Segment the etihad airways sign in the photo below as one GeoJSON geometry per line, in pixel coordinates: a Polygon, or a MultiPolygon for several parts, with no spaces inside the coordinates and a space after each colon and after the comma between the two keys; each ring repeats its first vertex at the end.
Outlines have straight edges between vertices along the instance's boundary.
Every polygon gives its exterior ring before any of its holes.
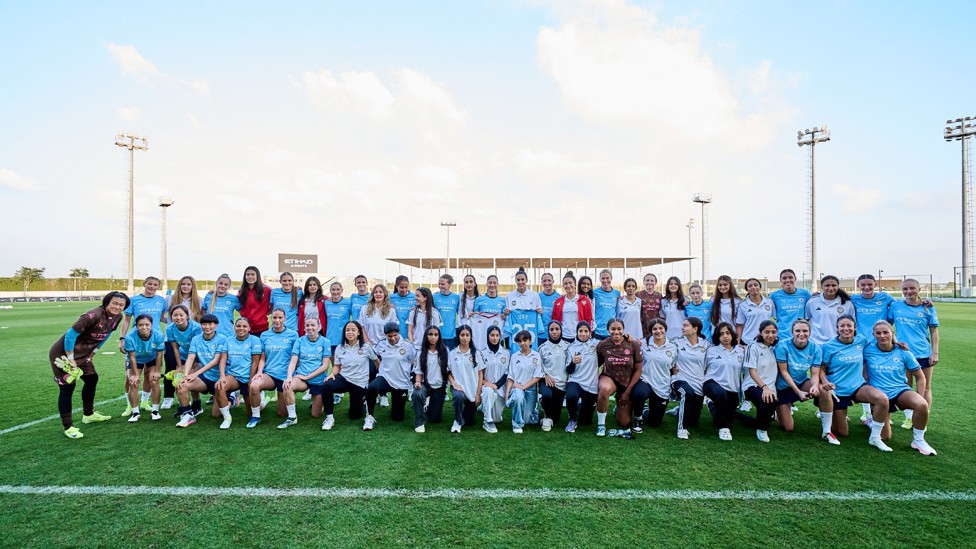
{"type": "Polygon", "coordinates": [[[318,273],[317,262],[317,255],[287,254],[279,254],[279,263],[278,270],[281,272],[304,273],[318,273]]]}

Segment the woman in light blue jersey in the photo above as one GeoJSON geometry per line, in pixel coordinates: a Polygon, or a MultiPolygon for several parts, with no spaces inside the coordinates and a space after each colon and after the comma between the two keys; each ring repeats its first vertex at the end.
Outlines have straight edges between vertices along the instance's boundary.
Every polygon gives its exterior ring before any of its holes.
{"type": "Polygon", "coordinates": [[[849,315],[842,315],[837,322],[837,337],[822,346],[822,371],[821,393],[827,393],[818,399],[820,414],[824,432],[829,432],[841,437],[849,435],[847,409],[855,403],[863,403],[874,409],[874,419],[863,423],[873,431],[877,430],[880,437],[880,430],[887,419],[887,398],[879,391],[867,383],[864,377],[864,351],[869,342],[866,338],[858,333],[855,318],[849,315]]]}
{"type": "Polygon", "coordinates": [[[704,293],[701,285],[696,283],[690,286],[689,291],[690,301],[685,304],[685,316],[698,318],[702,325],[703,338],[710,339],[712,332],[711,314],[712,306],[711,302],[704,300],[704,293]]]}
{"type": "Polygon", "coordinates": [[[219,322],[217,326],[218,333],[228,338],[234,337],[234,312],[240,310],[240,303],[237,296],[229,293],[232,281],[229,275],[225,273],[217,278],[215,291],[206,295],[203,304],[204,312],[216,316],[219,322]]]}
{"type": "Polygon", "coordinates": [[[400,333],[401,337],[409,337],[408,326],[408,318],[411,312],[417,305],[415,297],[415,293],[410,291],[410,282],[408,277],[404,275],[398,275],[395,280],[394,285],[394,291],[390,296],[390,301],[395,309],[400,329],[400,333]]]}
{"type": "MultiPolygon", "coordinates": [[[[167,366],[167,371],[164,377],[166,385],[172,388],[171,397],[165,397],[165,392],[162,409],[172,408],[172,399],[175,394],[175,385],[182,376],[183,365],[189,354],[190,343],[195,336],[202,333],[199,323],[191,319],[188,307],[182,304],[176,304],[169,311],[170,322],[166,326],[167,366]]],[[[174,417],[179,417],[177,413],[174,417]]]]}
{"type": "MultiPolygon", "coordinates": [[[[371,296],[368,286],[368,280],[365,275],[359,274],[354,279],[354,284],[357,291],[350,296],[350,316],[352,320],[357,320],[361,311],[366,305],[371,296]]],[[[343,321],[343,330],[345,325],[343,321]]]]}
{"type": "Polygon", "coordinates": [[[292,354],[292,349],[300,336],[297,331],[287,328],[286,324],[287,314],[282,308],[276,308],[271,315],[271,328],[260,335],[262,346],[262,353],[258,363],[257,369],[249,384],[249,393],[258,394],[266,390],[275,390],[278,395],[278,413],[282,415],[288,412],[286,408],[287,402],[283,395],[284,383],[287,378],[289,364],[292,354]]]}
{"type": "MultiPolygon", "coordinates": [[[[794,424],[791,407],[794,402],[802,402],[821,395],[820,384],[820,372],[822,361],[822,351],[819,345],[810,340],[810,323],[804,319],[796,319],[791,329],[792,338],[780,339],[775,349],[775,353],[779,374],[777,381],[777,392],[778,398],[777,419],[784,431],[793,432],[794,424]]],[[[840,443],[827,427],[822,434],[823,439],[834,446],[840,443]]]]}
{"type": "Polygon", "coordinates": [[[612,272],[608,269],[603,269],[599,274],[600,286],[592,291],[591,299],[593,300],[595,329],[594,336],[597,340],[603,340],[610,336],[607,327],[607,323],[616,317],[616,309],[621,296],[620,291],[611,287],[612,277],[612,272]]]}
{"type": "Polygon", "coordinates": [[[140,419],[139,400],[140,374],[143,374],[151,395],[151,419],[155,421],[162,418],[159,412],[160,400],[160,374],[165,348],[165,336],[154,326],[152,317],[147,314],[139,314],[135,320],[135,330],[127,335],[124,339],[124,348],[126,355],[126,386],[129,403],[132,412],[128,421],[132,424],[140,419]]]}
{"type": "Polygon", "coordinates": [[[547,335],[547,327],[552,320],[552,314],[555,301],[561,296],[554,288],[554,277],[552,273],[546,272],[541,276],[540,280],[542,287],[542,291],[538,293],[542,307],[542,317],[539,335],[540,341],[545,340],[547,335]]]}
{"type": "MultiPolygon", "coordinates": [[[[907,279],[902,282],[903,300],[894,301],[889,308],[887,320],[892,324],[900,341],[908,344],[908,349],[920,364],[926,387],[921,392],[930,408],[932,404],[932,380],[933,368],[939,361],[939,322],[934,306],[926,305],[919,295],[919,282],[914,279],[907,279]]],[[[913,417],[906,410],[906,422],[901,426],[905,429],[913,417]]]]}
{"type": "Polygon", "coordinates": [[[884,393],[889,403],[879,439],[873,425],[869,443],[883,451],[893,451],[882,440],[891,440],[890,413],[897,409],[914,411],[912,420],[913,440],[910,447],[927,456],[933,456],[937,453],[925,440],[924,436],[929,415],[929,406],[923,396],[926,380],[921,368],[910,352],[897,346],[891,326],[887,321],[882,320],[875,323],[873,333],[875,340],[864,351],[865,365],[868,381],[871,385],[884,393]],[[913,392],[906,380],[906,373],[914,379],[918,392],[913,392]]]}
{"type": "Polygon", "coordinates": [[[331,342],[321,335],[318,319],[309,317],[305,322],[305,335],[297,339],[292,347],[291,354],[282,388],[280,400],[284,400],[288,418],[278,425],[278,429],[285,429],[297,423],[297,419],[295,393],[303,391],[312,395],[311,417],[320,417],[324,408],[322,395],[325,390],[326,375],[331,365],[331,342]]]}
{"type": "Polygon", "coordinates": [[[285,323],[285,327],[291,330],[298,331],[299,323],[304,324],[304,319],[299,320],[298,316],[299,306],[302,300],[303,292],[295,286],[294,276],[288,272],[282,272],[279,277],[280,287],[271,290],[271,310],[280,309],[286,314],[285,323]]]}

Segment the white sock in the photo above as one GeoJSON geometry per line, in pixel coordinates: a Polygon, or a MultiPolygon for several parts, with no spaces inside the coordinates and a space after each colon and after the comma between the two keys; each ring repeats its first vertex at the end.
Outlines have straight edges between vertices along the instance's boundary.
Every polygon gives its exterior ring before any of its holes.
{"type": "Polygon", "coordinates": [[[230,407],[229,405],[224,407],[219,408],[220,411],[223,417],[223,419],[229,419],[231,418],[230,407]]]}
{"type": "Polygon", "coordinates": [[[150,398],[150,393],[145,391],[140,391],[140,401],[143,402],[147,402],[150,398]]]}
{"type": "Polygon", "coordinates": [[[296,406],[297,405],[294,404],[290,405],[286,405],[286,407],[288,418],[293,419],[297,419],[296,410],[296,406]]]}
{"type": "Polygon", "coordinates": [[[158,404],[152,404],[151,409],[151,411],[156,412],[158,412],[160,407],[160,405],[158,404]]]}
{"type": "Polygon", "coordinates": [[[605,425],[607,413],[605,412],[603,413],[597,412],[598,424],[598,426],[603,426],[605,425]]]}
{"type": "Polygon", "coordinates": [[[919,429],[913,428],[913,440],[917,442],[925,440],[924,439],[924,435],[926,431],[925,429],[919,429]]]}
{"type": "Polygon", "coordinates": [[[259,418],[261,414],[261,407],[259,406],[256,407],[252,406],[251,409],[251,416],[254,417],[259,418]]]}
{"type": "Polygon", "coordinates": [[[868,403],[862,403],[862,407],[863,411],[864,414],[870,416],[871,414],[871,405],[868,403]]]}
{"type": "Polygon", "coordinates": [[[831,432],[832,426],[832,420],[833,412],[825,412],[821,411],[822,434],[825,435],[831,432]]]}
{"type": "Polygon", "coordinates": [[[913,413],[914,411],[910,409],[904,411],[906,419],[910,421],[911,420],[913,419],[913,413]]]}
{"type": "Polygon", "coordinates": [[[881,435],[881,432],[883,428],[884,424],[883,422],[879,422],[872,420],[870,427],[871,432],[870,437],[872,439],[879,439],[881,435]]]}

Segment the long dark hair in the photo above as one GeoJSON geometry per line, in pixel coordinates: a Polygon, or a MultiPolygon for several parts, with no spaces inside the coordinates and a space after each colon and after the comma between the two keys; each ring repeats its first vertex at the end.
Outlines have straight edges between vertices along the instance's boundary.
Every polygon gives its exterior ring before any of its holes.
{"type": "MultiPolygon", "coordinates": [[[[433,303],[433,298],[432,293],[427,287],[419,287],[416,291],[422,294],[425,300],[423,313],[426,315],[426,325],[430,326],[432,321],[433,303]]],[[[417,308],[414,313],[413,326],[416,329],[417,322],[417,318],[421,312],[417,308]]]]}
{"type": "Polygon", "coordinates": [[[720,345],[720,334],[722,327],[728,330],[731,336],[731,346],[734,347],[738,344],[738,338],[734,327],[729,322],[721,322],[713,330],[711,341],[713,345],[720,345]]]}
{"type": "Polygon", "coordinates": [[[684,296],[681,282],[679,278],[675,276],[671,276],[667,281],[664,288],[664,297],[670,300],[671,298],[669,287],[672,281],[677,283],[678,288],[676,296],[677,304],[677,308],[682,311],[685,310],[685,296],[684,296]]]}
{"type": "Polygon", "coordinates": [[[587,275],[584,275],[579,278],[577,285],[577,289],[578,293],[587,297],[592,300],[593,298],[593,282],[592,278],[587,275]],[[584,280],[588,280],[590,284],[590,288],[586,293],[579,291],[579,287],[584,280]]]}
{"type": "Polygon", "coordinates": [[[343,326],[343,330],[341,338],[341,345],[347,345],[348,343],[345,334],[345,329],[351,324],[356,326],[358,330],[358,345],[361,349],[365,344],[365,339],[363,327],[358,322],[354,320],[350,320],[343,326]]]}
{"type": "Polygon", "coordinates": [[[311,282],[315,282],[317,286],[317,290],[314,294],[314,303],[318,303],[323,297],[323,288],[321,283],[319,279],[315,276],[311,276],[307,278],[304,287],[303,294],[307,300],[309,293],[309,285],[311,282]]]}
{"type": "Polygon", "coordinates": [[[475,348],[473,340],[473,331],[470,325],[465,324],[460,326],[457,330],[458,337],[462,331],[467,331],[471,339],[469,343],[469,350],[467,354],[469,354],[472,362],[472,364],[476,364],[475,359],[475,348]]]}
{"type": "Polygon", "coordinates": [[[844,290],[840,287],[839,280],[836,276],[832,275],[826,275],[821,279],[820,284],[822,288],[824,282],[828,280],[832,280],[838,283],[838,287],[837,294],[841,299],[841,303],[844,304],[851,300],[850,295],[844,290]]]}
{"type": "Polygon", "coordinates": [[[711,322],[713,326],[719,325],[721,314],[721,300],[723,296],[719,294],[718,287],[718,283],[722,281],[728,282],[730,287],[729,291],[730,301],[731,320],[734,322],[735,318],[735,302],[740,299],[737,293],[735,285],[730,276],[726,275],[720,275],[717,280],[715,293],[712,298],[711,316],[711,322]]]}
{"type": "Polygon", "coordinates": [[[448,378],[448,351],[446,345],[444,344],[440,329],[435,326],[429,326],[425,332],[424,337],[424,342],[421,353],[419,358],[420,368],[425,384],[427,379],[428,363],[428,357],[430,349],[430,345],[428,339],[428,335],[433,331],[437,332],[438,338],[436,349],[442,379],[446,381],[448,378]]]}
{"type": "MultiPolygon", "coordinates": [[[[474,282],[474,287],[473,291],[475,299],[480,296],[479,288],[475,277],[469,274],[465,276],[463,280],[466,281],[469,276],[474,282]]],[[[465,310],[466,297],[466,290],[463,290],[461,297],[460,312],[463,319],[467,311],[465,310]]]]}
{"type": "Polygon", "coordinates": [[[247,302],[252,289],[259,301],[264,299],[265,287],[262,282],[260,270],[255,266],[247,266],[245,269],[241,287],[238,293],[242,306],[247,302]],[[256,274],[256,280],[252,288],[246,281],[246,273],[252,269],[256,274]]]}

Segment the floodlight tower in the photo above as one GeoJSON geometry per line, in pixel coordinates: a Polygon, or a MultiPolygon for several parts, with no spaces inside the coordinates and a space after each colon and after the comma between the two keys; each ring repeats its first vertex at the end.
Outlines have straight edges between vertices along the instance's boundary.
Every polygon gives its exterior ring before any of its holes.
{"type": "Polygon", "coordinates": [[[976,134],[976,117],[966,117],[946,121],[947,126],[944,131],[944,140],[949,141],[958,140],[962,143],[962,251],[961,296],[970,298],[973,294],[973,283],[970,270],[973,254],[973,222],[974,208],[972,194],[970,188],[970,175],[968,151],[968,138],[976,134]]]}
{"type": "Polygon", "coordinates": [[[452,221],[442,221],[439,226],[445,227],[447,231],[446,262],[445,273],[448,273],[450,266],[450,233],[451,227],[455,227],[457,225],[455,221],[451,220],[452,221]]]}
{"type": "Polygon", "coordinates": [[[688,280],[689,284],[692,283],[693,276],[692,269],[693,271],[692,258],[692,229],[694,226],[695,219],[691,217],[685,227],[688,229],[688,243],[689,267],[688,280]]]}
{"type": "Polygon", "coordinates": [[[819,128],[815,127],[797,132],[797,144],[799,148],[805,145],[810,145],[810,202],[809,206],[810,220],[810,238],[809,242],[810,248],[811,291],[816,291],[819,278],[819,272],[817,266],[816,237],[816,210],[815,177],[815,146],[819,143],[824,143],[830,140],[830,134],[825,124],[819,128]]]}
{"type": "Polygon", "coordinates": [[[128,218],[127,257],[128,284],[127,291],[129,295],[134,295],[133,250],[133,231],[134,219],[133,215],[134,195],[133,191],[134,171],[134,151],[139,150],[148,150],[148,141],[146,136],[139,137],[131,134],[124,134],[120,132],[117,136],[115,145],[128,149],[129,153],[129,187],[128,218]]]}
{"type": "Polygon", "coordinates": [[[167,233],[166,214],[168,207],[172,206],[174,201],[171,197],[165,196],[159,197],[159,203],[162,213],[162,247],[161,251],[162,273],[162,287],[164,296],[168,290],[167,261],[167,233]]]}
{"type": "Polygon", "coordinates": [[[701,204],[701,235],[702,273],[701,277],[703,286],[707,285],[707,262],[708,258],[707,237],[707,231],[708,219],[706,215],[706,205],[712,202],[712,195],[705,193],[696,193],[693,198],[693,201],[701,204]]]}

